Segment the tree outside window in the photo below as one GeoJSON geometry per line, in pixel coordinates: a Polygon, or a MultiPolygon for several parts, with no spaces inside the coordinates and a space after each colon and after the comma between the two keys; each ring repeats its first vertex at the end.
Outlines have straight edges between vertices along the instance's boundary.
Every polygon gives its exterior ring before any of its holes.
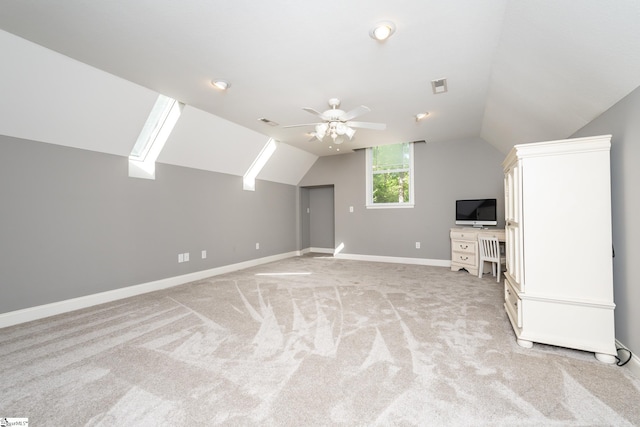
{"type": "Polygon", "coordinates": [[[414,203],[413,196],[413,144],[409,143],[378,146],[367,149],[367,207],[413,207],[414,203]]]}

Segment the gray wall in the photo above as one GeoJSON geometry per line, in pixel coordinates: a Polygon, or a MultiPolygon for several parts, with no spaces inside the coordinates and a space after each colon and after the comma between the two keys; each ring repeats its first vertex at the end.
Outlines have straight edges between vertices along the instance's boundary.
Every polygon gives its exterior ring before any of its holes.
{"type": "Polygon", "coordinates": [[[640,88],[638,88],[607,111],[572,136],[576,137],[612,134],[611,162],[613,242],[615,250],[614,267],[614,286],[616,334],[617,339],[636,354],[640,353],[640,312],[634,308],[640,303],[640,270],[633,264],[640,259],[640,246],[636,242],[640,236],[640,191],[638,187],[640,180],[640,168],[638,164],[640,158],[640,88]]]}
{"type": "Polygon", "coordinates": [[[158,164],[155,181],[128,178],[128,160],[123,157],[0,136],[0,313],[82,296],[296,250],[297,189],[293,186],[258,180],[255,192],[242,191],[242,177],[158,164]],[[178,253],[190,252],[190,262],[178,264],[178,253]],[[207,250],[208,258],[201,259],[201,250],[207,250]]]}
{"type": "Polygon", "coordinates": [[[333,184],[335,193],[335,246],[345,243],[343,253],[367,255],[450,260],[449,229],[454,226],[455,199],[497,197],[499,226],[504,227],[504,206],[502,162],[504,155],[481,139],[464,140],[439,143],[419,143],[415,145],[415,209],[365,209],[365,151],[319,158],[301,181],[300,186],[326,185],[333,184]],[[421,249],[414,248],[417,241],[421,242],[421,249]],[[349,213],[349,206],[354,206],[354,213],[349,213]]]}

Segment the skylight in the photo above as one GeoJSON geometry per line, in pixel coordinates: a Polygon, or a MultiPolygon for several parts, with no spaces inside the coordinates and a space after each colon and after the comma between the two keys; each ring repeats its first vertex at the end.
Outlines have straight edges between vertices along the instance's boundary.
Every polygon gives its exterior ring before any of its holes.
{"type": "Polygon", "coordinates": [[[270,138],[243,177],[243,190],[255,191],[255,179],[277,148],[277,143],[274,139],[270,138]]]}
{"type": "Polygon", "coordinates": [[[164,95],[159,95],[135,144],[129,156],[129,176],[150,179],[155,179],[155,163],[167,140],[179,118],[184,104],[164,95]]]}

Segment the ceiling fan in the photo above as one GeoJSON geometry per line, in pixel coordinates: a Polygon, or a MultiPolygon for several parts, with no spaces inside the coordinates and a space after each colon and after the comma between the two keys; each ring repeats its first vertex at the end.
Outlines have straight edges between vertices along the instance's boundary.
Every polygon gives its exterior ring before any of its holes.
{"type": "Polygon", "coordinates": [[[360,128],[376,130],[385,130],[387,124],[355,121],[351,120],[372,110],[362,105],[352,110],[346,112],[338,108],[341,102],[336,98],[330,98],[328,104],[332,108],[321,113],[312,108],[304,108],[302,109],[320,118],[321,122],[283,126],[283,128],[288,128],[306,126],[315,126],[315,131],[313,135],[316,139],[321,140],[327,135],[331,136],[335,144],[341,144],[344,140],[345,134],[351,141],[356,131],[354,128],[360,128]]]}

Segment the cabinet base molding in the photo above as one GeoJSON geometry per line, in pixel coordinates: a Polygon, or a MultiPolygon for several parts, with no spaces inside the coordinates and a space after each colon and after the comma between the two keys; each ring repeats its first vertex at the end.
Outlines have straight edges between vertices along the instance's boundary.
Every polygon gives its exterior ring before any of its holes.
{"type": "Polygon", "coordinates": [[[515,333],[517,342],[521,347],[530,348],[534,342],[592,352],[596,353],[597,359],[605,363],[611,363],[617,353],[614,339],[609,335],[614,326],[614,305],[604,304],[576,304],[558,300],[538,298],[528,299],[509,286],[509,282],[505,280],[505,292],[509,297],[505,302],[505,309],[515,333]]]}
{"type": "Polygon", "coordinates": [[[516,341],[518,345],[524,348],[532,348],[533,346],[533,342],[531,341],[521,339],[517,338],[516,341]]]}
{"type": "Polygon", "coordinates": [[[595,355],[596,359],[603,363],[610,364],[616,363],[617,360],[615,356],[607,354],[597,353],[595,353],[595,355]]]}

